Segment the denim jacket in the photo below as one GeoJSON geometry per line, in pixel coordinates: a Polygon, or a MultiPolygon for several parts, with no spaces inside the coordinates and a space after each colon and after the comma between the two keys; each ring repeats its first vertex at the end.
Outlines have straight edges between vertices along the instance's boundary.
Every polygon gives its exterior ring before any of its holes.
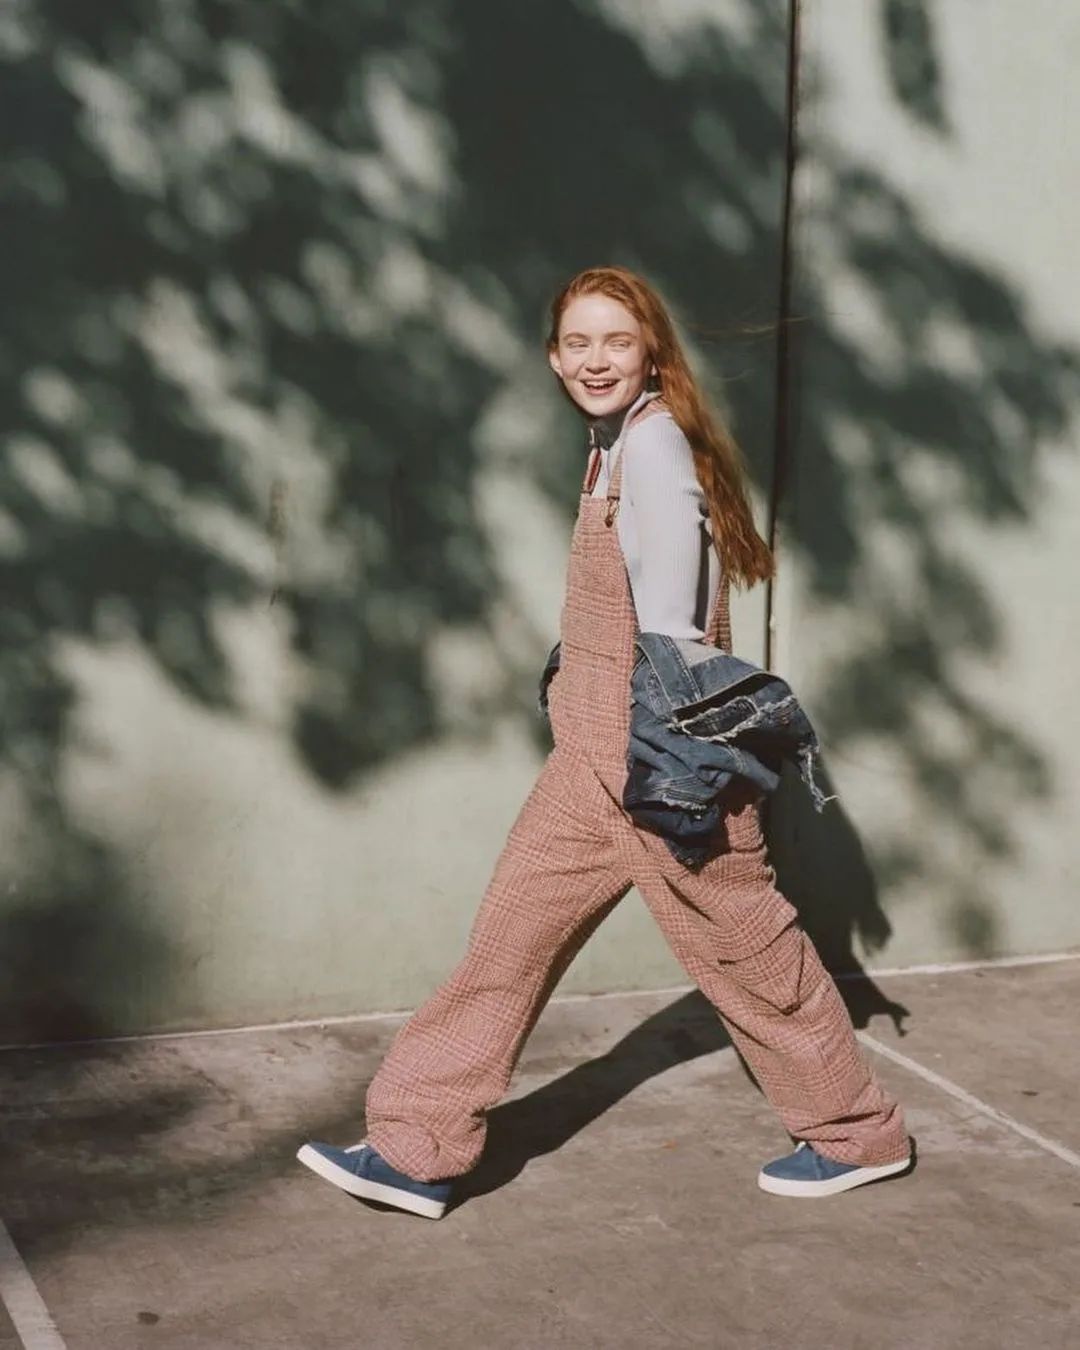
{"type": "MultiPolygon", "coordinates": [[[[688,866],[700,866],[714,850],[723,815],[722,791],[737,777],[768,793],[777,787],[783,760],[795,762],[819,812],[827,800],[813,777],[820,746],[811,723],[787,683],[778,676],[709,645],[679,641],[661,633],[639,633],[631,682],[631,722],[623,805],[636,823],[662,836],[675,857],[688,866]]],[[[559,667],[559,644],[550,652],[541,680],[540,709],[547,711],[547,686],[559,667]]]]}

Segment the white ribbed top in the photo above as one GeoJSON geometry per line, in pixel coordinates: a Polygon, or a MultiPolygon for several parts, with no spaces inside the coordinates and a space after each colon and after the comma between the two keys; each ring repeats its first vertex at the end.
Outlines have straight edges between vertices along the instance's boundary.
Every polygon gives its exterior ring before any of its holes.
{"type": "MultiPolygon", "coordinates": [[[[601,448],[601,468],[592,496],[604,496],[619,453],[623,456],[621,502],[616,521],[640,629],[679,638],[697,640],[704,638],[721,578],[721,564],[711,543],[711,526],[704,494],[697,479],[689,440],[668,411],[657,412],[641,420],[618,436],[610,449],[601,448]]],[[[645,392],[628,408],[625,421],[650,398],[645,392]]]]}

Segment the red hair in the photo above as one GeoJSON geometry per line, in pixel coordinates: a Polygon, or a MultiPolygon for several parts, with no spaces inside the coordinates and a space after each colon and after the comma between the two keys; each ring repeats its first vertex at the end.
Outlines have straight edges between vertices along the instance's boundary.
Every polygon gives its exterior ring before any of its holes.
{"type": "Polygon", "coordinates": [[[622,305],[641,325],[651,362],[656,366],[662,399],[691,444],[697,476],[708,504],[714,543],[728,579],[745,588],[774,575],[774,557],[754,525],[747,489],[747,470],[742,452],[719,416],[711,409],[689,365],[667,309],[655,290],[642,277],[622,267],[599,267],[578,272],[557,294],[551,304],[551,324],[547,342],[550,351],[557,349],[560,323],[567,304],[580,296],[600,293],[622,305]]]}

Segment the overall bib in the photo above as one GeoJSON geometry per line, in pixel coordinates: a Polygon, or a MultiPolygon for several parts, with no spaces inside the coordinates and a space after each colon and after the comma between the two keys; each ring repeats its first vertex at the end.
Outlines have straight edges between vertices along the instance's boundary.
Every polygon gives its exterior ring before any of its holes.
{"type": "MultiPolygon", "coordinates": [[[[728,1033],[787,1130],[831,1159],[871,1166],[906,1159],[910,1148],[900,1108],[884,1091],[860,1052],[846,1008],[786,898],[777,890],[763,837],[756,789],[731,790],[724,820],[727,844],[696,872],[678,863],[658,836],[637,828],[621,805],[630,723],[630,684],[638,622],[614,523],[622,477],[620,455],[605,499],[583,491],[571,547],[561,626],[561,662],[547,693],[555,744],[508,837],[472,926],[466,953],[453,973],[401,1028],[366,1093],[367,1139],[392,1166],[421,1182],[458,1176],[476,1165],[483,1149],[487,1111],[505,1095],[522,1047],[558,982],[588,937],[632,885],[636,886],[678,960],[719,1013],[728,1033]]],[[[705,640],[731,650],[727,579],[723,579],[705,640]]],[[[655,402],[642,408],[633,420],[660,411],[655,402]]]]}

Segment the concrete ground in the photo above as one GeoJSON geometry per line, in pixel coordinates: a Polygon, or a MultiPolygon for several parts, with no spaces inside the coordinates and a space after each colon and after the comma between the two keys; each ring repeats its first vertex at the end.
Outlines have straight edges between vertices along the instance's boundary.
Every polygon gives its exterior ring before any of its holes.
{"type": "Polygon", "coordinates": [[[374,1209],[340,1194],[294,1162],[295,1146],[309,1135],[349,1143],[361,1134],[364,1085],[394,1032],[396,1020],[2,1053],[0,1214],[14,1243],[0,1253],[0,1289],[15,1323],[0,1309],[0,1347],[80,1350],[361,1350],[504,1350],[657,1350],[696,1346],[741,1350],[1025,1349],[1072,1350],[1080,1345],[1080,1113],[1077,1109],[1079,959],[1056,963],[889,977],[844,987],[880,1072],[905,1103],[920,1155],[915,1174],[828,1200],[786,1201],[757,1191],[755,1168],[788,1142],[698,995],[636,995],[552,1004],[529,1042],[510,1100],[492,1114],[487,1157],[442,1223],[374,1209]]]}

